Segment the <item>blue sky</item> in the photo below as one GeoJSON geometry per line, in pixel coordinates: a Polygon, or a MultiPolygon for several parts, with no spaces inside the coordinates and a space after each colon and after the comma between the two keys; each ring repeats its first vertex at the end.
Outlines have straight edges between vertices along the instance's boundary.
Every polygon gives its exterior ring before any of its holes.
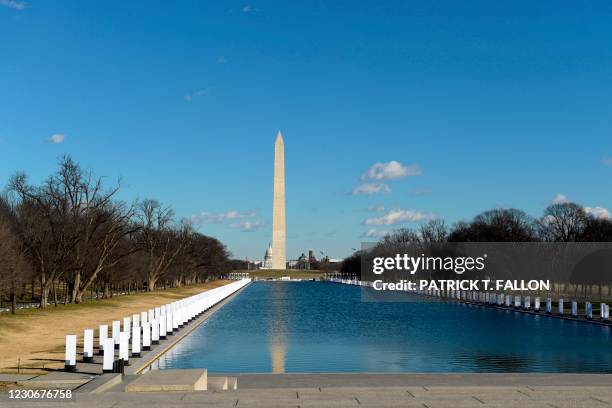
{"type": "Polygon", "coordinates": [[[436,216],[453,223],[494,207],[519,207],[538,217],[550,200],[568,198],[605,214],[612,205],[612,3],[603,1],[368,1],[364,2],[322,1],[169,2],[0,0],[0,180],[3,184],[16,170],[25,170],[36,183],[54,171],[59,156],[68,154],[100,175],[125,180],[121,199],[155,198],[172,205],[178,216],[199,220],[199,230],[222,240],[237,257],[261,258],[271,236],[273,145],[279,128],[285,138],[288,254],[291,259],[310,249],[343,258],[370,236],[436,216]]]}

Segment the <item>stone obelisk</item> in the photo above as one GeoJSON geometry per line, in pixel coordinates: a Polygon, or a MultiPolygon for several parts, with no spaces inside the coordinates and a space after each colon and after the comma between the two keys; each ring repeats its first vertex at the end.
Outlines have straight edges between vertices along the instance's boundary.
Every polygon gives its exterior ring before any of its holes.
{"type": "Polygon", "coordinates": [[[284,143],[281,132],[279,130],[275,144],[274,171],[273,213],[272,240],[272,268],[280,270],[286,269],[286,246],[285,241],[286,237],[285,214],[285,187],[284,164],[284,143]]]}

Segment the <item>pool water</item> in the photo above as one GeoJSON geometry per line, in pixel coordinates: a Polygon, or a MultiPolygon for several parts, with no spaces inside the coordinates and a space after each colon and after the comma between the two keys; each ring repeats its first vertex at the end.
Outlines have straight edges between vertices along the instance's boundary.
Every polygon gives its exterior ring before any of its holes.
{"type": "Polygon", "coordinates": [[[328,372],[573,372],[612,373],[612,336],[608,327],[446,301],[363,302],[360,287],[323,282],[254,282],[247,287],[161,358],[153,367],[161,369],[182,368],[206,368],[211,372],[237,373],[328,372]]]}

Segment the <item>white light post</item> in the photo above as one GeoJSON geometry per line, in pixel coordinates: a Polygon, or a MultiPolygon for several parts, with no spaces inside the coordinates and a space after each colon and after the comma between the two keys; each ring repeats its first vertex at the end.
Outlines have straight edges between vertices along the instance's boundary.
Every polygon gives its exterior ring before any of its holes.
{"type": "Polygon", "coordinates": [[[159,342],[159,330],[160,328],[158,319],[153,319],[151,323],[151,343],[155,345],[160,343],[159,342]]]}
{"type": "Polygon", "coordinates": [[[123,322],[123,332],[127,333],[129,340],[129,338],[131,334],[131,317],[124,317],[123,322]]]}
{"type": "Polygon", "coordinates": [[[131,356],[135,358],[136,358],[140,357],[141,353],[141,330],[140,326],[133,326],[132,329],[132,339],[131,346],[132,352],[131,356]]]}
{"type": "Polygon", "coordinates": [[[104,343],[104,349],[103,347],[104,352],[103,359],[103,373],[113,373],[114,353],[114,340],[111,338],[107,338],[104,343]]]}
{"type": "Polygon", "coordinates": [[[114,341],[115,346],[113,346],[117,349],[119,348],[120,334],[120,326],[121,322],[119,321],[113,321],[112,324],[112,337],[114,341]]]}
{"type": "Polygon", "coordinates": [[[166,332],[167,336],[172,335],[173,331],[173,315],[172,311],[168,311],[167,309],[166,320],[166,332]]]}
{"type": "Polygon", "coordinates": [[[592,303],[590,302],[586,302],[585,307],[585,318],[588,320],[592,320],[593,316],[592,303]]]}
{"type": "Polygon", "coordinates": [[[83,360],[84,363],[89,363],[93,362],[93,351],[94,333],[94,329],[84,329],[84,337],[83,360]]]}
{"type": "Polygon", "coordinates": [[[146,322],[142,324],[142,351],[146,351],[150,350],[151,342],[151,336],[150,323],[146,322]]]}
{"type": "Polygon", "coordinates": [[[76,359],[77,335],[66,335],[65,356],[65,371],[76,371],[76,359]]]}
{"type": "Polygon", "coordinates": [[[161,315],[160,318],[159,332],[159,336],[160,340],[162,340],[166,339],[167,330],[166,325],[167,319],[165,315],[161,315]]]}
{"type": "Polygon", "coordinates": [[[140,326],[140,314],[133,314],[132,317],[132,326],[140,326]]]}
{"type": "Polygon", "coordinates": [[[107,340],[108,336],[108,325],[100,325],[99,328],[99,354],[102,355],[103,353],[105,342],[107,340]]]}
{"type": "Polygon", "coordinates": [[[120,337],[119,358],[123,360],[125,366],[129,365],[129,333],[125,332],[120,332],[120,337]]]}

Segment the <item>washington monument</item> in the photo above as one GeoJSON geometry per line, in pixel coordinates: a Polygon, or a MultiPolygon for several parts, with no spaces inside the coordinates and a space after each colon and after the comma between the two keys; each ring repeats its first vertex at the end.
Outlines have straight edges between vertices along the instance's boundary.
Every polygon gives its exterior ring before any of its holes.
{"type": "Polygon", "coordinates": [[[285,187],[284,164],[284,143],[281,132],[279,130],[275,144],[274,171],[273,211],[272,252],[272,269],[282,270],[286,269],[286,245],[285,241],[286,237],[285,214],[285,187]]]}

